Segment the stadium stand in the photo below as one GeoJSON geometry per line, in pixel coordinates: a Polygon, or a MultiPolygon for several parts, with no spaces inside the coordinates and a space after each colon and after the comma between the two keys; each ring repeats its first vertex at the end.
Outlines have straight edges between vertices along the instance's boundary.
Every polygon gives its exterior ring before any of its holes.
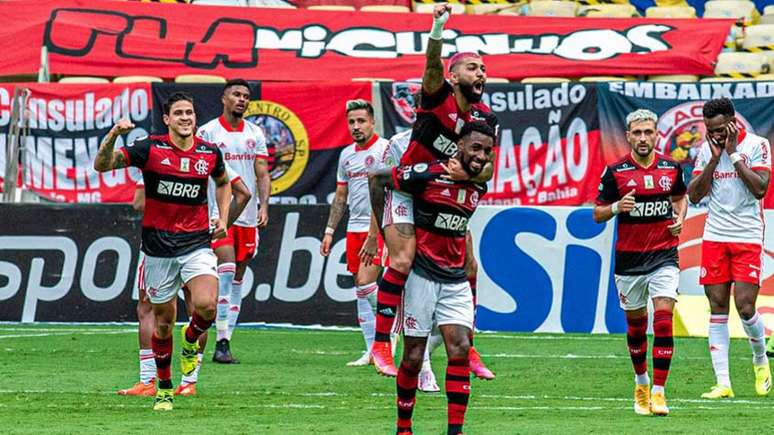
{"type": "Polygon", "coordinates": [[[759,53],[731,52],[724,52],[719,55],[715,69],[715,74],[720,77],[743,78],[752,78],[769,72],[768,59],[763,55],[759,53]]]}
{"type": "Polygon", "coordinates": [[[579,79],[580,82],[604,82],[625,81],[633,81],[637,78],[633,76],[586,76],[579,79]]]}
{"type": "Polygon", "coordinates": [[[583,6],[578,9],[578,16],[602,18],[627,18],[640,16],[634,6],[630,4],[601,4],[599,5],[595,5],[583,6]]]}
{"type": "Polygon", "coordinates": [[[655,82],[679,82],[683,83],[690,82],[695,82],[699,80],[699,76],[695,75],[653,75],[648,77],[648,81],[655,82]]]}
{"type": "Polygon", "coordinates": [[[333,11],[354,11],[356,10],[354,6],[344,5],[314,5],[307,8],[310,10],[333,11]]]}
{"type": "Polygon", "coordinates": [[[134,76],[120,76],[116,77],[111,81],[114,83],[144,83],[163,82],[163,78],[154,76],[132,75],[134,76]]]}
{"type": "Polygon", "coordinates": [[[63,77],[58,80],[59,83],[82,84],[87,84],[108,83],[111,81],[106,78],[99,77],[77,76],[71,76],[69,77],[63,77]]]}
{"type": "Polygon", "coordinates": [[[377,12],[400,13],[405,13],[412,12],[408,6],[396,5],[367,5],[361,7],[358,11],[367,12],[377,12]]]}
{"type": "Polygon", "coordinates": [[[695,8],[688,6],[654,6],[646,9],[646,17],[651,18],[696,18],[696,12],[695,8]]]}
{"type": "Polygon", "coordinates": [[[553,16],[558,17],[574,17],[577,11],[577,6],[575,2],[559,1],[539,1],[535,2],[533,1],[529,6],[527,15],[532,16],[544,16],[549,17],[553,16]]]}
{"type": "Polygon", "coordinates": [[[534,84],[545,83],[564,83],[572,81],[568,78],[558,77],[531,77],[529,78],[525,78],[521,80],[521,83],[526,83],[524,84],[530,83],[534,84]]]}
{"type": "Polygon", "coordinates": [[[227,81],[224,77],[215,75],[201,74],[183,74],[176,77],[174,81],[177,83],[224,83],[227,81]]]}

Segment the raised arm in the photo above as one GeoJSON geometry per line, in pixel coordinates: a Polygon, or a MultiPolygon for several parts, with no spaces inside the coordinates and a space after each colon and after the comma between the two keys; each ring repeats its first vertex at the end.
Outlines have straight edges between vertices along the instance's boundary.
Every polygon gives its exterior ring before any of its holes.
{"type": "Polygon", "coordinates": [[[451,12],[451,8],[447,3],[436,4],[433,13],[433,25],[429,37],[426,55],[426,64],[422,82],[423,89],[425,93],[430,95],[434,94],[440,90],[444,81],[444,66],[441,58],[443,43],[443,28],[451,12]]]}
{"type": "Polygon", "coordinates": [[[101,172],[127,167],[129,164],[122,151],[114,151],[115,140],[121,135],[125,134],[132,130],[135,126],[132,122],[126,119],[121,119],[112,127],[99,147],[94,163],[94,169],[101,172]]]}

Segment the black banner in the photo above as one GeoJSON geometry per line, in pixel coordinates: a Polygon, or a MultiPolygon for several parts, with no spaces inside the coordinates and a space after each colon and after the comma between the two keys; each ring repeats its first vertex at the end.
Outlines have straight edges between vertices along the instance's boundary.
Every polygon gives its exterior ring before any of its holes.
{"type": "MultiPolygon", "coordinates": [[[[13,205],[1,204],[0,212],[3,217],[0,225],[0,269],[0,321],[117,322],[136,321],[135,307],[137,299],[136,278],[139,250],[141,217],[126,205],[13,205]],[[41,225],[39,216],[46,216],[47,225],[41,225]]],[[[351,276],[346,270],[344,224],[335,235],[330,258],[324,258],[318,252],[328,213],[328,206],[292,206],[278,205],[270,208],[270,227],[262,232],[258,255],[250,263],[242,284],[246,292],[243,298],[240,322],[257,322],[356,326],[355,293],[351,276]]],[[[179,319],[186,318],[181,305],[179,319]]]]}
{"type": "MultiPolygon", "coordinates": [[[[270,204],[327,204],[335,188],[338,157],[342,148],[352,142],[347,129],[345,102],[349,99],[361,98],[370,99],[370,86],[365,83],[329,83],[322,85],[267,82],[250,82],[252,95],[245,114],[245,119],[258,125],[264,132],[270,157],[268,161],[272,185],[270,204]]],[[[152,128],[155,133],[164,133],[168,130],[163,122],[163,103],[170,94],[177,91],[185,91],[194,97],[198,126],[222,115],[223,108],[222,101],[223,84],[197,84],[153,83],[152,88],[154,108],[152,128]]]]}

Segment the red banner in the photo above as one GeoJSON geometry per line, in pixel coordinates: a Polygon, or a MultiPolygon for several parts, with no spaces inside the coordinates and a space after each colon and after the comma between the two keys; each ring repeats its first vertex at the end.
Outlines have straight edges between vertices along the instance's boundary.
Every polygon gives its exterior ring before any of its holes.
{"type": "MultiPolygon", "coordinates": [[[[93,161],[100,143],[114,123],[121,118],[131,119],[137,127],[116,141],[116,148],[148,134],[150,130],[152,108],[149,84],[63,85],[39,84],[23,84],[32,91],[25,109],[29,133],[24,140],[22,158],[22,183],[24,187],[52,200],[63,202],[131,202],[138,171],[128,168],[102,173],[93,170],[93,161]]],[[[0,133],[5,140],[8,128],[14,84],[0,85],[0,133]]]]}
{"type": "MultiPolygon", "coordinates": [[[[189,5],[73,0],[0,2],[0,11],[4,24],[0,32],[0,49],[4,56],[0,74],[36,73],[39,65],[39,46],[48,46],[51,73],[110,76],[146,73],[170,78],[183,73],[208,73],[259,80],[332,80],[359,77],[384,77],[401,80],[422,76],[425,49],[432,18],[425,14],[336,12],[266,8],[233,8],[189,5]]],[[[475,51],[484,55],[491,75],[510,79],[551,75],[576,76],[610,74],[710,74],[733,20],[557,18],[465,15],[452,17],[445,32],[444,58],[460,51],[475,51]]]]}

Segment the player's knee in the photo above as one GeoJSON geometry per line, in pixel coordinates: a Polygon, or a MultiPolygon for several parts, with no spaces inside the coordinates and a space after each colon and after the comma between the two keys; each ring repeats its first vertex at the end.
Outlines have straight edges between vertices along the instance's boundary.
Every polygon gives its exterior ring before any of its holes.
{"type": "Polygon", "coordinates": [[[199,316],[206,320],[211,320],[215,318],[216,312],[216,306],[215,302],[211,303],[208,303],[202,306],[197,307],[196,311],[199,316]]]}
{"type": "Polygon", "coordinates": [[[172,332],[173,325],[169,322],[157,318],[155,325],[155,333],[157,337],[162,338],[166,338],[170,336],[172,332]]]}
{"type": "Polygon", "coordinates": [[[414,253],[410,250],[405,249],[400,251],[390,254],[390,268],[394,269],[404,274],[408,274],[412,266],[414,259],[414,253]]]}
{"type": "Polygon", "coordinates": [[[754,302],[744,301],[738,308],[738,312],[740,317],[744,320],[748,320],[752,318],[755,314],[756,310],[754,302]]]}
{"type": "Polygon", "coordinates": [[[418,347],[414,347],[410,349],[405,349],[402,362],[404,364],[411,370],[420,371],[424,357],[424,350],[418,347]]]}
{"type": "Polygon", "coordinates": [[[458,336],[451,337],[451,341],[447,339],[448,342],[446,347],[447,349],[447,353],[449,358],[467,358],[470,348],[470,342],[467,335],[462,334],[458,336]]]}

